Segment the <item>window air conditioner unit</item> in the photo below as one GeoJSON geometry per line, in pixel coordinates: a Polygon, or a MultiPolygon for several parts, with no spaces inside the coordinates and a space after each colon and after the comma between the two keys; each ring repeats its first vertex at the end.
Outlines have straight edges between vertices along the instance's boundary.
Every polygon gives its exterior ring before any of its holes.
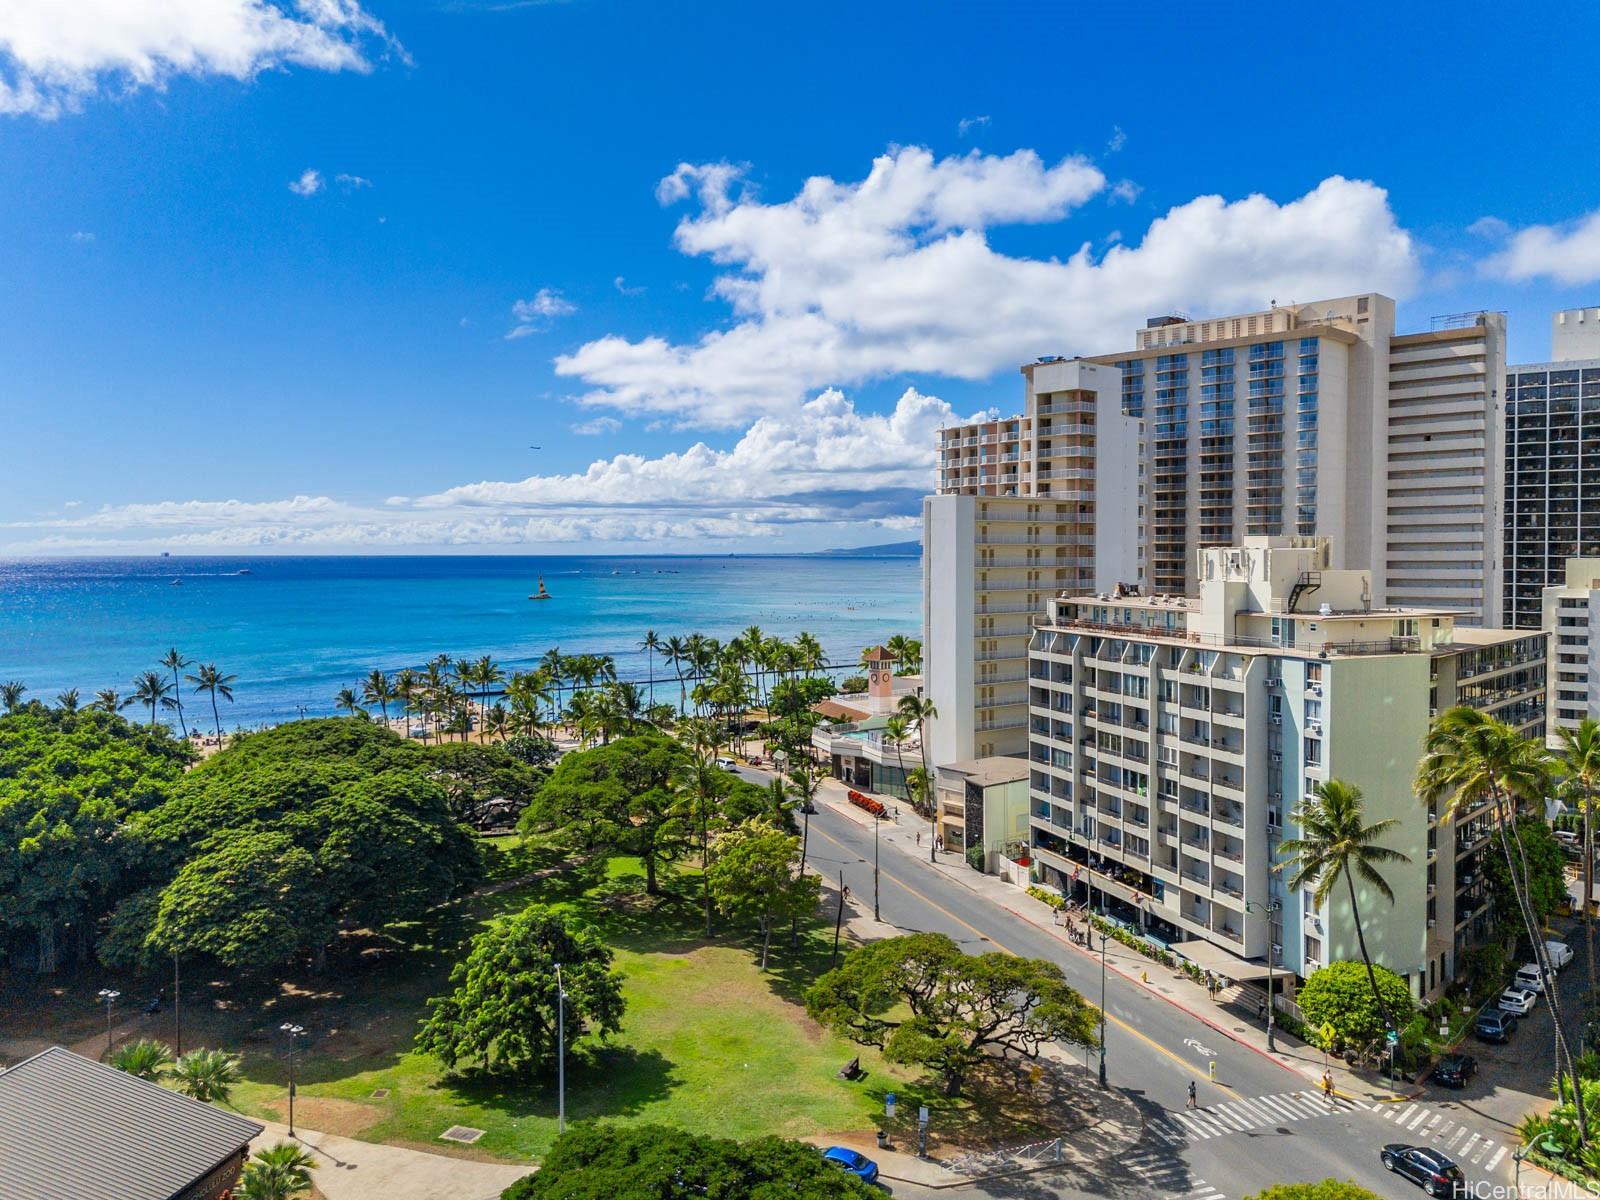
{"type": "Polygon", "coordinates": [[[1272,714],[1270,717],[1270,724],[1274,726],[1282,726],[1282,718],[1281,714],[1272,714]]]}
{"type": "Polygon", "coordinates": [[[1283,759],[1281,752],[1272,752],[1270,756],[1273,763],[1281,763],[1283,759]]]}
{"type": "Polygon", "coordinates": [[[1436,920],[1433,918],[1429,918],[1427,921],[1427,927],[1431,929],[1435,928],[1436,924],[1436,920]]]}

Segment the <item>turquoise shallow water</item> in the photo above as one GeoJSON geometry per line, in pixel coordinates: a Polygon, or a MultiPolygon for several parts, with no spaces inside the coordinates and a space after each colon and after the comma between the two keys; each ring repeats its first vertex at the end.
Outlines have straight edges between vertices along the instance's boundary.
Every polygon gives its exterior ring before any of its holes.
{"type": "MultiPolygon", "coordinates": [[[[134,674],[155,667],[168,646],[236,675],[236,702],[222,714],[226,728],[329,713],[339,688],[357,683],[373,666],[395,671],[443,652],[455,657],[491,655],[509,669],[531,666],[551,645],[566,653],[612,653],[622,678],[645,679],[648,657],[636,647],[647,628],[665,636],[698,633],[725,639],[751,624],[787,638],[809,629],[834,662],[853,663],[862,647],[897,633],[920,637],[920,559],[809,556],[673,557],[432,557],[176,558],[0,561],[0,679],[25,681],[31,698],[50,700],[64,687],[79,687],[86,703],[100,687],[129,692],[134,674]],[[554,599],[528,602],[541,574],[554,599]]],[[[661,700],[677,699],[674,681],[657,686],[661,700]]],[[[185,708],[208,708],[206,698],[185,696],[185,708]]],[[[671,676],[657,656],[657,679],[671,676]]]]}

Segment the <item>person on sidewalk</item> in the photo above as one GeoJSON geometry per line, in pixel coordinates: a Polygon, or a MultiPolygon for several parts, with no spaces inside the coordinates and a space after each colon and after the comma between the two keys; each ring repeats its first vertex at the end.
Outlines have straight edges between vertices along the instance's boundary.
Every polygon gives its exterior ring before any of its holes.
{"type": "Polygon", "coordinates": [[[1334,1084],[1331,1076],[1331,1072],[1325,1071],[1322,1080],[1322,1090],[1325,1097],[1331,1104],[1334,1099],[1334,1084]]]}
{"type": "Polygon", "coordinates": [[[921,833],[919,829],[916,833],[916,845],[920,847],[921,833]]]}
{"type": "Polygon", "coordinates": [[[1188,1085],[1188,1089],[1187,1108],[1192,1109],[1197,1108],[1197,1091],[1195,1082],[1191,1080],[1188,1085]]]}

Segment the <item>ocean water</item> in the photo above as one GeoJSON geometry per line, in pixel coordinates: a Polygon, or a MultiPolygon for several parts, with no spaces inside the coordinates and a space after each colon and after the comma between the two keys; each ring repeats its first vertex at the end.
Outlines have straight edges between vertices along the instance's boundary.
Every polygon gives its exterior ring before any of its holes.
{"type": "MultiPolygon", "coordinates": [[[[237,676],[234,704],[222,704],[225,729],[330,713],[339,688],[357,685],[370,669],[417,666],[440,652],[459,657],[493,656],[507,670],[530,667],[552,646],[566,654],[611,653],[623,679],[646,680],[648,656],[637,647],[646,630],[683,637],[695,632],[725,640],[751,624],[787,639],[809,630],[836,663],[854,663],[861,648],[897,633],[921,637],[920,559],[837,556],[603,557],[205,557],[0,561],[0,680],[23,680],[30,698],[50,701],[65,687],[78,687],[86,704],[103,687],[129,693],[136,673],[155,668],[168,648],[237,676]],[[529,602],[541,575],[553,600],[529,602]]],[[[678,684],[657,654],[657,698],[676,702],[678,684]]],[[[209,698],[185,685],[185,708],[210,725],[209,698]]]]}

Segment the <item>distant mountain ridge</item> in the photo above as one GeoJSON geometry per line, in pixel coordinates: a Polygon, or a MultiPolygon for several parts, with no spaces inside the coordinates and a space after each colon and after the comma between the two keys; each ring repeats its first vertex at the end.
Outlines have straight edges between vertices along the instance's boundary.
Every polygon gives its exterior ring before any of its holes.
{"type": "Polygon", "coordinates": [[[922,543],[918,540],[856,547],[831,549],[814,553],[832,556],[873,557],[920,557],[922,553],[922,543]]]}

